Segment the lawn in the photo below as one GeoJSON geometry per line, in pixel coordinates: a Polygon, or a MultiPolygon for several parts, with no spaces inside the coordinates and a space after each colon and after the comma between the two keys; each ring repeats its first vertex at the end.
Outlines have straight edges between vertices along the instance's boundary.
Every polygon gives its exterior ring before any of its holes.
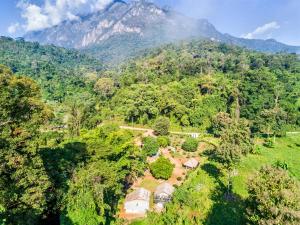
{"type": "Polygon", "coordinates": [[[247,197],[246,185],[248,177],[264,165],[271,165],[276,163],[277,161],[284,162],[288,165],[288,169],[290,174],[300,181],[300,135],[293,136],[277,139],[276,143],[274,148],[267,148],[262,146],[261,149],[260,154],[254,155],[250,155],[241,160],[237,169],[238,169],[239,175],[233,179],[233,188],[234,192],[242,197],[247,197]]]}

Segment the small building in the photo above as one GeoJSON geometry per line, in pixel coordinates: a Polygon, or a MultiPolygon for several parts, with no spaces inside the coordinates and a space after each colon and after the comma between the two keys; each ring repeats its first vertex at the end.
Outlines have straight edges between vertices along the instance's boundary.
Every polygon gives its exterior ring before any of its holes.
{"type": "Polygon", "coordinates": [[[195,158],[192,158],[190,159],[182,165],[185,165],[183,166],[189,169],[194,169],[198,167],[199,163],[195,158]]]}
{"type": "Polygon", "coordinates": [[[171,184],[167,183],[161,183],[156,189],[154,193],[154,202],[157,204],[163,204],[167,202],[171,201],[173,192],[175,191],[175,189],[171,184]]]}
{"type": "Polygon", "coordinates": [[[192,133],[190,134],[192,138],[197,139],[199,137],[199,133],[192,133]]]}
{"type": "Polygon", "coordinates": [[[150,198],[151,192],[143,188],[139,188],[126,196],[124,207],[126,213],[137,214],[144,214],[149,210],[150,204],[150,198]]]}

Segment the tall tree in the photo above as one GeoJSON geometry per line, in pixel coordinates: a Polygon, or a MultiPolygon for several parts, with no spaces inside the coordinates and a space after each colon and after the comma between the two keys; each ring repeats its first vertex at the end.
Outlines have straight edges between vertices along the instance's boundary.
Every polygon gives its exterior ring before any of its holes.
{"type": "Polygon", "coordinates": [[[300,224],[300,187],[297,181],[289,176],[288,172],[280,168],[277,168],[268,166],[264,167],[251,178],[248,183],[248,188],[249,196],[247,202],[247,216],[249,224],[260,225],[293,225],[300,224]]]}
{"type": "Polygon", "coordinates": [[[238,121],[233,119],[230,124],[229,124],[222,130],[220,138],[221,143],[219,147],[217,147],[217,157],[225,166],[228,171],[228,194],[230,190],[232,185],[232,175],[234,171],[235,164],[241,159],[241,157],[246,155],[252,151],[253,145],[251,137],[251,133],[249,127],[248,120],[242,119],[238,121]]]}
{"type": "Polygon", "coordinates": [[[40,125],[44,123],[48,119],[51,114],[50,112],[41,100],[40,90],[36,84],[30,78],[18,77],[14,76],[7,68],[0,66],[0,166],[0,208],[4,209],[2,213],[8,224],[36,224],[38,220],[47,208],[47,201],[51,195],[50,192],[51,184],[44,168],[43,162],[39,155],[37,141],[40,125]]]}

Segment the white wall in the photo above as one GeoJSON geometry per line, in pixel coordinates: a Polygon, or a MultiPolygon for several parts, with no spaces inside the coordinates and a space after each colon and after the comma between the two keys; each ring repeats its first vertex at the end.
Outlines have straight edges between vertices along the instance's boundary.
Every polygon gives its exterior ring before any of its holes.
{"type": "Polygon", "coordinates": [[[125,202],[125,207],[124,205],[126,213],[146,213],[147,210],[149,210],[149,202],[141,200],[133,200],[135,201],[131,201],[125,202]]]}

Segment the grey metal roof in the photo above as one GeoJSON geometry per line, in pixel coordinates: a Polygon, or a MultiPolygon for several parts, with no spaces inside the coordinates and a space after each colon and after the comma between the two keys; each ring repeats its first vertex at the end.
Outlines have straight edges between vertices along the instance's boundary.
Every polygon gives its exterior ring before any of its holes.
{"type": "Polygon", "coordinates": [[[160,194],[164,193],[168,195],[172,195],[172,193],[173,193],[175,189],[171,184],[167,183],[163,183],[159,185],[156,189],[154,194],[156,195],[160,195],[160,194]]]}
{"type": "Polygon", "coordinates": [[[185,161],[184,166],[191,168],[196,168],[197,167],[199,163],[196,159],[192,158],[190,159],[186,162],[185,161]]]}
{"type": "Polygon", "coordinates": [[[129,201],[140,200],[149,201],[150,199],[151,192],[143,188],[140,188],[132,192],[126,196],[126,202],[129,201]]]}

